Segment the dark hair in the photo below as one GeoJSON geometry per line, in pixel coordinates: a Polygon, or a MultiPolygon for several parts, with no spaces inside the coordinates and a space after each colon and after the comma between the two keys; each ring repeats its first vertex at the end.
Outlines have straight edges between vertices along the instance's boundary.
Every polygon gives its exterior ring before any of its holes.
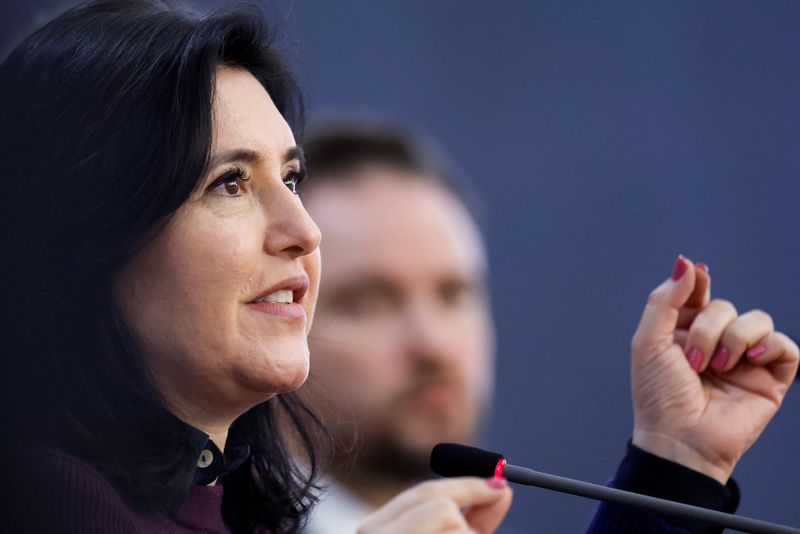
{"type": "Polygon", "coordinates": [[[414,176],[430,178],[441,184],[461,201],[479,224],[484,222],[483,208],[476,194],[460,169],[434,142],[422,133],[413,133],[405,127],[395,122],[351,116],[347,118],[330,118],[309,129],[304,140],[304,153],[309,173],[313,177],[305,186],[305,191],[309,192],[317,185],[327,182],[353,179],[361,168],[375,165],[399,170],[414,176]]]}
{"type": "MultiPolygon", "coordinates": [[[[114,280],[136,252],[159,232],[193,191],[207,166],[212,132],[211,108],[216,70],[222,64],[246,69],[260,81],[299,139],[303,122],[303,102],[296,84],[269,40],[262,12],[238,9],[201,18],[158,1],[105,0],[81,4],[52,20],[21,43],[0,66],[0,172],[5,190],[0,201],[0,226],[4,233],[3,290],[3,390],[9,433],[53,444],[95,466],[136,510],[174,515],[192,481],[194,464],[186,465],[187,428],[167,411],[143,365],[141,355],[111,293],[114,280]]],[[[224,479],[223,515],[228,526],[239,533],[260,525],[274,531],[296,531],[314,500],[316,418],[291,394],[284,394],[253,408],[234,422],[228,438],[246,441],[253,452],[248,463],[224,479]],[[288,421],[288,430],[299,434],[301,468],[279,430],[288,421]]]]}

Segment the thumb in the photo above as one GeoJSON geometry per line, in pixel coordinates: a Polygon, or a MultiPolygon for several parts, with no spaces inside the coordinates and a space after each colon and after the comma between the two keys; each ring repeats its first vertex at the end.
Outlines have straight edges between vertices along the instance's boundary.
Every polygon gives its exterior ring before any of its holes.
{"type": "Polygon", "coordinates": [[[691,261],[681,255],[677,259],[671,276],[654,290],[650,294],[632,342],[632,357],[641,364],[646,363],[647,357],[655,357],[672,345],[674,332],[679,318],[679,310],[685,305],[695,289],[696,271],[691,261]]]}
{"type": "Polygon", "coordinates": [[[512,492],[504,479],[498,480],[489,480],[489,485],[499,491],[495,491],[492,499],[472,506],[465,511],[464,515],[471,529],[479,534],[492,534],[497,529],[510,508],[512,500],[512,492]]]}

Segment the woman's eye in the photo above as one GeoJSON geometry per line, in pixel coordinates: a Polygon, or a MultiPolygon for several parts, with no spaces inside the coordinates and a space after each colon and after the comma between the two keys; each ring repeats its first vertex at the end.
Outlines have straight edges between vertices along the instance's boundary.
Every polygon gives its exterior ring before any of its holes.
{"type": "Polygon", "coordinates": [[[241,196],[243,189],[242,184],[248,179],[242,170],[237,169],[226,172],[218,178],[209,186],[209,190],[217,190],[225,196],[229,196],[234,197],[241,196]]]}
{"type": "Polygon", "coordinates": [[[238,179],[234,179],[228,181],[224,183],[224,188],[227,193],[232,196],[237,196],[240,192],[240,188],[239,184],[238,179]]]}
{"type": "Polygon", "coordinates": [[[295,194],[299,194],[298,188],[299,184],[305,179],[305,172],[301,170],[302,171],[293,171],[289,172],[283,180],[283,183],[295,194]]]}

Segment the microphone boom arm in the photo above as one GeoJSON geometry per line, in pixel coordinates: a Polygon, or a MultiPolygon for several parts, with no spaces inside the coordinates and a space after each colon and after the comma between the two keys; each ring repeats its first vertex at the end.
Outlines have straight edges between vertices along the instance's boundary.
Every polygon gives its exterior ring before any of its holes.
{"type": "Polygon", "coordinates": [[[800,529],[681,503],[639,494],[618,489],[539,472],[527,468],[506,464],[503,469],[503,476],[511,482],[534,486],[594,499],[647,509],[667,515],[684,517],[704,521],[724,527],[757,534],[800,534],[800,529]]]}

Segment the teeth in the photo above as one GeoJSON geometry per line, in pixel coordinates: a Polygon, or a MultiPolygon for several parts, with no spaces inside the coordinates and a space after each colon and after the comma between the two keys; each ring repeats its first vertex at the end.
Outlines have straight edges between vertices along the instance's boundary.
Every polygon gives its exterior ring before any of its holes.
{"type": "Polygon", "coordinates": [[[264,297],[257,300],[257,302],[286,303],[291,303],[294,299],[292,290],[285,289],[283,290],[278,290],[264,297]]]}

